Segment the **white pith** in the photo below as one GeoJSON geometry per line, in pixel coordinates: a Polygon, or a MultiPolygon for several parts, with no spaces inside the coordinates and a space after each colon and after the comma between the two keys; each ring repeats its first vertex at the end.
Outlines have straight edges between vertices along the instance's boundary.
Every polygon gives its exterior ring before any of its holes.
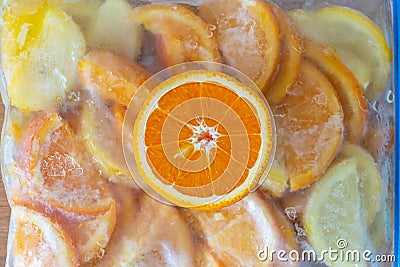
{"type": "Polygon", "coordinates": [[[218,131],[218,127],[217,126],[209,127],[204,120],[197,116],[196,120],[199,125],[197,126],[192,125],[188,125],[188,127],[192,130],[193,134],[192,137],[188,138],[188,141],[191,142],[194,147],[194,151],[205,151],[207,156],[209,156],[211,149],[217,147],[217,139],[222,136],[218,131]],[[204,138],[207,134],[210,138],[204,138]]]}

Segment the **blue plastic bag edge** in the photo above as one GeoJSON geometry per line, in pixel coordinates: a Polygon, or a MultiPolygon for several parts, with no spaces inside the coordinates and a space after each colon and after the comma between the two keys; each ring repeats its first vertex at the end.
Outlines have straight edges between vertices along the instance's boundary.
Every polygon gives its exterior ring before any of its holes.
{"type": "Polygon", "coordinates": [[[395,176],[394,183],[395,181],[394,194],[394,254],[396,258],[395,266],[400,266],[400,251],[399,253],[400,245],[400,205],[400,194],[400,148],[399,144],[400,138],[400,134],[399,130],[400,124],[400,111],[399,107],[400,103],[400,76],[399,65],[400,61],[399,42],[399,28],[400,24],[399,17],[400,8],[398,0],[393,0],[393,13],[394,47],[394,53],[393,57],[394,61],[394,79],[395,101],[395,156],[395,176]]]}

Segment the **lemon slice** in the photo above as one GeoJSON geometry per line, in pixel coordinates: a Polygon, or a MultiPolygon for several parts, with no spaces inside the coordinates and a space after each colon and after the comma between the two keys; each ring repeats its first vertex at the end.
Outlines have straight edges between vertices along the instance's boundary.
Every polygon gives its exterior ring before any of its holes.
{"type": "Polygon", "coordinates": [[[4,16],[4,28],[2,34],[2,60],[11,104],[24,111],[48,109],[54,105],[64,94],[67,90],[78,85],[77,63],[86,51],[84,38],[78,27],[67,14],[62,11],[43,5],[34,13],[25,14],[16,16],[9,9],[4,16]]]}
{"type": "MultiPolygon", "coordinates": [[[[350,250],[364,251],[365,245],[365,235],[366,233],[361,213],[362,207],[358,190],[360,177],[358,171],[357,160],[353,158],[349,158],[339,162],[331,167],[321,179],[312,189],[309,201],[305,209],[304,218],[304,225],[308,235],[308,240],[318,253],[330,248],[339,250],[343,250],[344,254],[350,250]]],[[[337,266],[354,266],[355,262],[349,261],[336,262],[337,266]]],[[[325,257],[325,263],[329,266],[336,265],[325,257]]],[[[358,266],[366,266],[365,262],[357,262],[358,266]]]]}
{"type": "Polygon", "coordinates": [[[379,170],[377,165],[371,155],[361,147],[349,143],[345,143],[342,150],[340,154],[341,157],[354,157],[357,161],[357,168],[360,175],[360,179],[358,189],[360,193],[363,217],[365,217],[366,223],[367,226],[371,226],[373,222],[376,215],[380,209],[381,205],[381,186],[380,181],[381,179],[379,170]]]}
{"type": "Polygon", "coordinates": [[[139,24],[128,18],[132,11],[132,8],[126,0],[108,0],[103,4],[102,4],[98,10],[97,18],[91,23],[89,25],[87,32],[88,45],[92,47],[100,47],[111,51],[130,60],[135,60],[141,52],[142,38],[142,29],[139,24]]]}
{"type": "Polygon", "coordinates": [[[294,10],[288,13],[295,23],[297,29],[302,35],[315,41],[329,46],[333,48],[345,65],[351,70],[365,90],[366,97],[371,101],[385,88],[389,73],[389,66],[391,59],[391,53],[381,29],[372,21],[360,12],[348,8],[340,7],[327,7],[315,12],[311,12],[303,10],[294,10]]]}

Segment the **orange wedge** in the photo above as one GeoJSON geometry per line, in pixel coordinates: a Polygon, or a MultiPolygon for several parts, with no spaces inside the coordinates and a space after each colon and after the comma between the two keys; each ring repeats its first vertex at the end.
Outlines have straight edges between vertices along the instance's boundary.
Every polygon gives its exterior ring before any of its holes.
{"type": "Polygon", "coordinates": [[[87,214],[94,214],[108,210],[111,202],[113,201],[108,186],[92,163],[91,158],[84,149],[84,146],[77,139],[74,133],[67,123],[59,117],[57,113],[47,112],[39,112],[31,119],[29,127],[22,142],[21,154],[19,155],[18,162],[20,167],[26,176],[28,184],[24,190],[33,190],[26,196],[32,198],[40,202],[45,202],[54,207],[73,212],[87,214]]]}
{"type": "Polygon", "coordinates": [[[264,88],[264,93],[270,103],[277,104],[286,96],[286,92],[291,91],[297,79],[300,68],[300,62],[303,49],[302,45],[295,29],[290,20],[278,7],[271,4],[274,13],[277,19],[279,25],[281,46],[280,59],[277,67],[277,71],[270,85],[264,88]]]}
{"type": "MultiPolygon", "coordinates": [[[[293,227],[285,219],[275,205],[271,202],[266,202],[257,194],[253,194],[229,207],[216,211],[192,211],[193,216],[197,222],[195,224],[210,248],[219,262],[223,263],[223,266],[297,266],[297,263],[291,262],[285,262],[280,265],[276,257],[273,262],[270,258],[263,262],[258,257],[262,250],[267,253],[265,249],[280,251],[281,250],[289,251],[298,247],[294,240],[294,234],[293,227]]],[[[261,258],[265,255],[261,252],[261,258]]]]}
{"type": "Polygon", "coordinates": [[[342,141],[343,127],[343,112],[334,88],[324,74],[320,71],[311,63],[304,58],[301,63],[300,73],[298,83],[292,91],[288,93],[281,103],[274,108],[275,120],[277,124],[277,134],[280,138],[284,146],[285,162],[285,167],[288,174],[292,192],[309,185],[323,174],[335,157],[340,145],[342,141]]]}
{"type": "Polygon", "coordinates": [[[105,99],[110,99],[117,103],[128,106],[131,99],[138,89],[138,87],[151,75],[143,67],[133,61],[129,61],[110,52],[99,50],[93,50],[78,62],[79,71],[79,75],[81,82],[83,88],[97,93],[105,99]]]}
{"type": "Polygon", "coordinates": [[[180,5],[168,5],[152,4],[135,8],[131,14],[130,18],[134,21],[143,25],[145,29],[158,37],[158,55],[161,60],[164,68],[170,66],[180,63],[194,61],[211,61],[220,62],[220,57],[217,44],[215,39],[210,33],[209,26],[204,21],[189,10],[180,5]]]}
{"type": "Polygon", "coordinates": [[[269,162],[273,146],[273,126],[268,108],[259,95],[249,88],[224,73],[213,71],[199,70],[185,72],[164,81],[153,90],[140,111],[135,124],[133,136],[134,155],[141,175],[148,185],[163,197],[179,206],[208,209],[230,205],[247,195],[257,184],[269,162]]]}
{"type": "Polygon", "coordinates": [[[305,43],[306,50],[305,57],[314,63],[326,76],[335,88],[342,106],[344,114],[344,122],[346,129],[345,138],[351,142],[357,144],[361,142],[364,136],[367,124],[367,115],[368,105],[363,95],[363,90],[350,70],[345,67],[335,53],[331,50],[318,45],[310,41],[306,40],[305,43]]]}
{"type": "Polygon", "coordinates": [[[274,74],[276,70],[279,59],[280,50],[279,27],[273,11],[265,2],[258,0],[253,1],[237,0],[229,0],[225,1],[213,0],[208,0],[199,6],[199,15],[215,28],[215,33],[224,62],[248,75],[257,85],[262,91],[274,74]]]}
{"type": "Polygon", "coordinates": [[[74,250],[72,242],[67,236],[65,232],[58,224],[54,222],[48,217],[41,213],[22,206],[16,206],[12,208],[12,221],[13,229],[11,233],[12,237],[11,246],[13,253],[11,254],[13,266],[64,266],[69,267],[78,266],[79,262],[74,250]]]}

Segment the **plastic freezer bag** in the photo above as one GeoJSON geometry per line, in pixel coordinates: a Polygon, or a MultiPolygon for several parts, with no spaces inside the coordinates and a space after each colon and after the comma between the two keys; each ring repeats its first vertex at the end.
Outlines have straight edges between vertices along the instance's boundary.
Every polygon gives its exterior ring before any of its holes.
{"type": "Polygon", "coordinates": [[[313,1],[215,0],[194,1],[58,0],[3,0],[1,43],[2,75],[2,98],[7,110],[2,136],[2,175],[12,212],[10,225],[6,266],[390,266],[394,265],[395,217],[395,156],[397,128],[394,113],[395,96],[393,58],[395,2],[350,0],[313,1]]]}

